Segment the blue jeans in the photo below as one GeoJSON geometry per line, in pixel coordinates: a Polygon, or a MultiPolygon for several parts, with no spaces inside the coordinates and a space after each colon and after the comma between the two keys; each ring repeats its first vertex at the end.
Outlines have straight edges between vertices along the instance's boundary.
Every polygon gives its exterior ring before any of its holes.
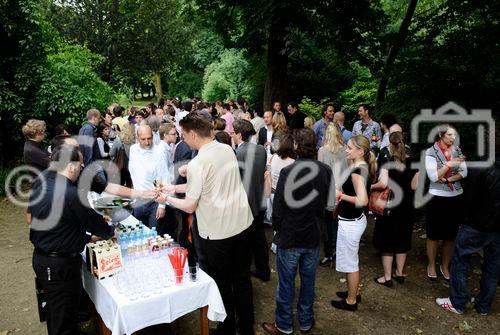
{"type": "Polygon", "coordinates": [[[480,292],[475,298],[475,306],[477,311],[481,313],[489,313],[494,297],[500,273],[500,234],[496,233],[486,233],[478,231],[466,225],[461,225],[455,242],[455,247],[451,267],[449,292],[451,302],[456,310],[463,312],[469,299],[467,284],[468,270],[470,266],[470,261],[471,255],[482,250],[484,255],[480,285],[480,292]]]}
{"type": "Polygon", "coordinates": [[[315,297],[315,280],[316,270],[319,259],[319,247],[315,248],[302,248],[282,249],[277,247],[276,263],[278,274],[278,284],[276,292],[276,325],[282,332],[289,333],[293,333],[293,302],[295,290],[295,279],[298,267],[300,275],[301,283],[297,307],[299,324],[301,329],[306,330],[311,327],[313,320],[313,305],[315,297]]]}
{"type": "Polygon", "coordinates": [[[333,217],[333,212],[325,209],[325,217],[324,221],[326,228],[327,233],[327,237],[324,242],[324,257],[333,257],[334,253],[336,250],[336,245],[338,229],[338,219],[333,217]]]}
{"type": "Polygon", "coordinates": [[[156,218],[156,212],[159,204],[153,201],[149,201],[134,208],[132,214],[140,221],[145,225],[150,228],[155,227],[159,231],[159,224],[156,218]]]}

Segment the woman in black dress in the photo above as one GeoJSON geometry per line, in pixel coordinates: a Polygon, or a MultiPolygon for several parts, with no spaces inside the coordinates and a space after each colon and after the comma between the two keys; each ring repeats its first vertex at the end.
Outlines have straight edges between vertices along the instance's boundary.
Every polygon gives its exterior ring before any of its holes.
{"type": "Polygon", "coordinates": [[[411,184],[416,185],[414,179],[416,172],[410,169],[410,158],[407,153],[401,132],[393,132],[389,138],[389,146],[384,149],[387,151],[379,156],[379,178],[377,183],[371,186],[371,190],[383,190],[388,186],[389,178],[397,187],[389,185],[391,192],[390,201],[387,208],[389,214],[377,217],[374,232],[374,246],[382,252],[382,263],[384,271],[384,275],[375,279],[375,283],[390,287],[393,285],[392,278],[403,284],[405,276],[403,271],[406,259],[407,252],[411,249],[411,242],[414,219],[414,210],[413,201],[414,189],[411,184]],[[394,257],[396,261],[396,270],[392,273],[392,268],[394,257]]]}

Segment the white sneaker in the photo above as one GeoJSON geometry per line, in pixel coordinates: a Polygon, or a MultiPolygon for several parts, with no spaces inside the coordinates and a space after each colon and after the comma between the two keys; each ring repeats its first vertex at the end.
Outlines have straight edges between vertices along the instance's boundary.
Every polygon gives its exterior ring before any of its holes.
{"type": "Polygon", "coordinates": [[[460,315],[464,313],[463,312],[456,310],[453,306],[448,296],[447,298],[436,298],[436,300],[435,300],[438,305],[445,310],[450,311],[452,312],[460,315]]]}

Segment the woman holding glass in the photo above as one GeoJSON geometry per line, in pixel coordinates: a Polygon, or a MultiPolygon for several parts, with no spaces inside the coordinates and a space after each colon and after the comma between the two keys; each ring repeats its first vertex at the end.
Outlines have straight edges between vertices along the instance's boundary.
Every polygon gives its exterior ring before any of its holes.
{"type": "Polygon", "coordinates": [[[438,126],[437,141],[426,152],[425,166],[427,175],[430,181],[429,193],[433,196],[427,205],[426,229],[427,233],[427,253],[428,259],[427,276],[432,281],[437,281],[436,258],[440,239],[442,244],[440,272],[445,280],[449,280],[449,270],[455,239],[458,229],[464,218],[461,180],[467,176],[467,170],[465,159],[460,149],[455,143],[457,132],[452,126],[446,124],[438,126]]]}
{"type": "Polygon", "coordinates": [[[375,180],[377,166],[373,152],[371,152],[369,139],[362,135],[358,135],[352,137],[347,144],[346,153],[347,159],[351,161],[351,166],[350,173],[342,186],[342,191],[336,190],[338,206],[338,216],[339,224],[337,237],[336,254],[336,271],[346,273],[347,285],[348,291],[340,291],[335,294],[342,300],[338,301],[331,301],[332,306],[336,308],[351,311],[357,311],[357,302],[360,302],[359,287],[360,282],[359,265],[359,256],[358,256],[360,240],[367,224],[367,220],[364,211],[368,203],[369,199],[368,195],[371,182],[375,180]]]}

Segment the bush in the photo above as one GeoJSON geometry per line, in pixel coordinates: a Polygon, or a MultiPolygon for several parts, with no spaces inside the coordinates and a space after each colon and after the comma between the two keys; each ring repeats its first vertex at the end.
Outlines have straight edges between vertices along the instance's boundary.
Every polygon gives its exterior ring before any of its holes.
{"type": "Polygon", "coordinates": [[[318,120],[322,118],[321,113],[322,115],[322,110],[325,105],[331,103],[331,100],[328,98],[324,98],[318,103],[317,103],[313,101],[309,98],[304,96],[302,100],[299,104],[300,111],[305,114],[305,115],[314,117],[315,120],[318,120]]]}
{"type": "Polygon", "coordinates": [[[203,98],[210,101],[223,100],[227,98],[248,97],[254,95],[253,88],[248,79],[249,75],[249,65],[244,55],[245,51],[243,50],[230,49],[223,52],[220,61],[212,63],[206,67],[203,80],[204,84],[202,94],[203,98]]]}
{"type": "Polygon", "coordinates": [[[47,61],[47,66],[43,71],[41,75],[42,84],[37,92],[32,116],[44,120],[50,120],[49,124],[55,125],[59,123],[63,123],[69,126],[80,126],[85,118],[85,114],[88,109],[96,108],[102,111],[114,98],[113,89],[100,79],[95,70],[104,61],[103,57],[91,53],[87,48],[80,46],[62,45],[57,52],[48,56],[47,61]]]}

